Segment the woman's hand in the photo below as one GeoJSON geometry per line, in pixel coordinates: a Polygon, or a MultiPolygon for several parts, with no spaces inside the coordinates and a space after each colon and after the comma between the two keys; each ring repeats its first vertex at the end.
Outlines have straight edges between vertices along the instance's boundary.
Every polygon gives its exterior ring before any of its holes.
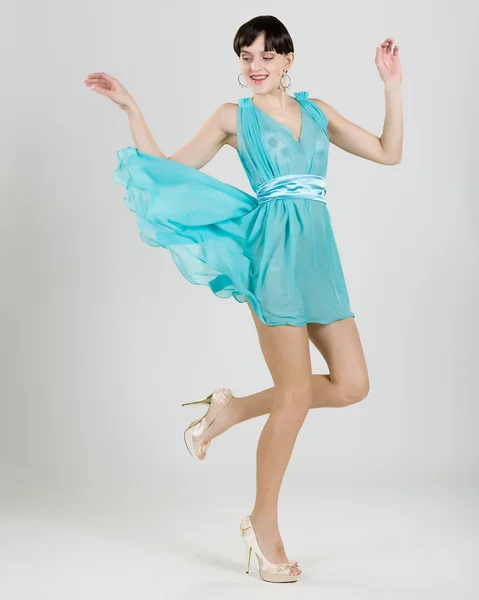
{"type": "Polygon", "coordinates": [[[119,81],[103,72],[89,74],[84,83],[94,91],[109,98],[124,110],[134,106],[135,102],[131,94],[121,85],[119,81]]]}
{"type": "Polygon", "coordinates": [[[394,50],[391,50],[395,39],[388,37],[381,45],[377,47],[376,52],[375,63],[378,69],[381,79],[387,84],[401,83],[402,79],[402,72],[398,52],[399,46],[395,45],[394,50]]]}

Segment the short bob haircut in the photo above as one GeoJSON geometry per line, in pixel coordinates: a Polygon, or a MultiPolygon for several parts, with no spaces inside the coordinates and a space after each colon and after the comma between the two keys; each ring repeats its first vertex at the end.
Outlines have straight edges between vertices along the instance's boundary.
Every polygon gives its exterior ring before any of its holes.
{"type": "Polygon", "coordinates": [[[279,54],[287,54],[294,51],[294,47],[292,39],[284,24],[275,17],[270,15],[263,15],[254,18],[242,25],[238,30],[235,36],[233,44],[235,53],[239,56],[243,47],[248,47],[254,42],[261,33],[265,33],[265,51],[275,51],[279,54]]]}

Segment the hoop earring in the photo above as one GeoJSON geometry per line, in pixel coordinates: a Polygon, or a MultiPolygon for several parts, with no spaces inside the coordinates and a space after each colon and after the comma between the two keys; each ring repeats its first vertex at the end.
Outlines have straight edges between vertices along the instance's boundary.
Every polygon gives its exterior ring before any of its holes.
{"type": "Polygon", "coordinates": [[[280,86],[283,90],[287,90],[291,85],[291,78],[286,71],[282,76],[280,79],[280,86]],[[284,76],[288,77],[289,81],[289,82],[287,86],[283,86],[281,82],[284,76]]]}
{"type": "Polygon", "coordinates": [[[241,72],[238,76],[238,81],[239,85],[243,88],[247,88],[248,86],[247,84],[243,84],[240,80],[240,78],[242,74],[241,72]]]}

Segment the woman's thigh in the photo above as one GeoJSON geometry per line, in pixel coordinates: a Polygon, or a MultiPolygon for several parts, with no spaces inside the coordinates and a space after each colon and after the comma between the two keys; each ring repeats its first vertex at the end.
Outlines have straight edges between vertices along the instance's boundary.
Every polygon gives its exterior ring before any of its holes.
{"type": "Polygon", "coordinates": [[[271,326],[264,324],[247,302],[253,317],[264,359],[271,374],[275,386],[285,391],[309,391],[311,387],[311,365],[310,348],[307,327],[295,327],[288,325],[271,326]]]}
{"type": "Polygon", "coordinates": [[[369,376],[365,357],[354,317],[349,317],[326,325],[317,323],[308,323],[307,327],[309,338],[313,344],[320,352],[328,365],[330,373],[330,381],[342,389],[354,389],[359,397],[367,394],[369,390],[369,376]]]}

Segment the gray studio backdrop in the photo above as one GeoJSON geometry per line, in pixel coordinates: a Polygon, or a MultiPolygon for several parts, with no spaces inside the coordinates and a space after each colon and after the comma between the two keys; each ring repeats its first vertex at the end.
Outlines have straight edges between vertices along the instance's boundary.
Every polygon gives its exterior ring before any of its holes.
{"type": "MultiPolygon", "coordinates": [[[[390,34],[398,40],[402,60],[405,127],[403,162],[397,166],[380,166],[331,147],[328,177],[329,207],[356,318],[369,367],[372,388],[367,399],[347,409],[312,410],[299,437],[284,484],[284,494],[294,488],[308,494],[313,480],[320,483],[412,478],[416,480],[477,477],[478,254],[477,113],[477,58],[473,30],[477,10],[463,2],[403,2],[398,6],[379,2],[327,4],[273,2],[165,4],[85,1],[81,3],[6,2],[1,10],[8,25],[2,36],[1,186],[1,330],[0,481],[3,506],[37,507],[134,503],[159,506],[199,497],[208,488],[219,504],[225,487],[236,484],[251,507],[256,442],[266,416],[241,425],[213,442],[206,463],[195,463],[184,446],[183,429],[204,410],[180,405],[203,397],[221,385],[241,396],[272,386],[247,306],[217,298],[206,288],[187,283],[166,250],[149,247],[141,241],[133,214],[123,205],[124,189],[112,181],[117,149],[132,144],[125,113],[108,100],[88,90],[82,83],[88,73],[100,70],[115,76],[134,94],[161,149],[168,154],[189,140],[218,105],[250,93],[237,85],[239,66],[231,44],[237,26],[258,14],[274,14],[287,23],[296,45],[296,63],[291,71],[292,91],[306,90],[331,104],[349,119],[380,136],[384,117],[384,89],[374,64],[375,47],[390,34]]],[[[251,192],[236,153],[227,147],[203,171],[251,192]]],[[[314,372],[327,372],[325,362],[312,347],[314,372]]]]}

